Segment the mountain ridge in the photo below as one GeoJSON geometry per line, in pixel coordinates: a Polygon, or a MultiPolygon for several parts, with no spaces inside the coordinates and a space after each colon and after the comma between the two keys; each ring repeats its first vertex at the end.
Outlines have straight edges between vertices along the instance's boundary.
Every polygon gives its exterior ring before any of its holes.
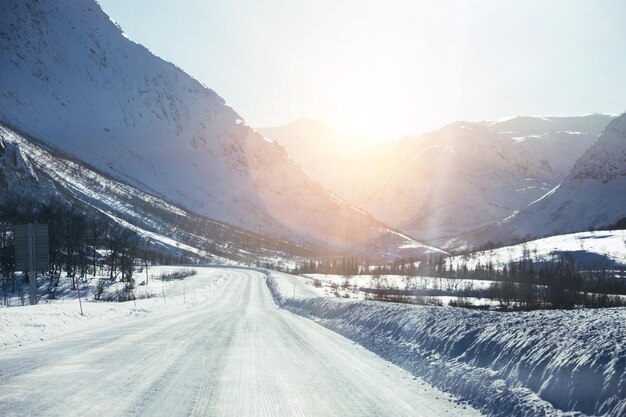
{"type": "Polygon", "coordinates": [[[142,46],[129,40],[94,1],[56,1],[2,2],[0,23],[11,30],[1,32],[0,63],[5,69],[0,85],[0,120],[57,151],[76,159],[128,184],[138,187],[198,214],[245,229],[296,242],[321,244],[344,249],[357,245],[365,246],[374,241],[387,241],[392,251],[406,243],[384,225],[329,193],[291,161],[282,147],[268,141],[246,125],[242,118],[215,93],[174,65],[155,56],[142,46]]]}
{"type": "Polygon", "coordinates": [[[471,232],[449,242],[446,247],[466,248],[493,243],[508,243],[589,230],[607,228],[626,217],[624,206],[626,195],[626,113],[609,123],[597,140],[577,161],[563,181],[549,192],[523,209],[499,222],[471,232]]]}
{"type": "MultiPolygon", "coordinates": [[[[594,114],[585,116],[548,117],[520,116],[504,120],[472,122],[456,121],[432,132],[379,144],[347,154],[327,153],[311,159],[308,153],[305,158],[293,157],[311,176],[337,195],[410,235],[437,243],[505,218],[542,196],[562,181],[579,157],[590,147],[602,130],[615,117],[611,115],[594,114]],[[428,182],[435,183],[443,176],[442,170],[457,180],[429,187],[428,182]],[[492,154],[494,158],[485,158],[476,152],[471,143],[481,144],[485,154],[492,154]],[[436,187],[450,187],[450,192],[435,193],[436,187]],[[449,139],[454,136],[460,137],[455,143],[449,139]],[[438,166],[433,165],[432,159],[440,161],[438,166]],[[455,200],[456,193],[465,197],[455,200]],[[483,167],[491,167],[491,173],[483,167]]],[[[266,134],[272,139],[280,143],[280,135],[266,134]]],[[[289,139],[297,141],[297,133],[289,139]]]]}

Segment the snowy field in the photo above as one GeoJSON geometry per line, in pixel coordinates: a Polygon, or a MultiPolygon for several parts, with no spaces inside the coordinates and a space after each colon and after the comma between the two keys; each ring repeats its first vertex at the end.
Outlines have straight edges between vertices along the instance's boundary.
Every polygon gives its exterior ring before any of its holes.
{"type": "MultiPolygon", "coordinates": [[[[273,273],[274,278],[278,284],[283,296],[293,298],[293,289],[296,284],[296,298],[330,297],[363,300],[374,297],[366,290],[376,288],[376,280],[370,275],[355,275],[348,278],[348,287],[342,286],[346,281],[345,276],[333,274],[306,274],[302,276],[298,276],[283,274],[279,278],[273,273]],[[317,280],[319,287],[313,286],[317,280]]],[[[451,302],[458,302],[460,298],[465,302],[470,302],[475,306],[497,306],[498,302],[484,297],[483,293],[494,282],[486,280],[456,279],[437,277],[415,276],[408,279],[408,290],[424,291],[427,304],[432,302],[447,305],[451,302]]],[[[405,290],[407,286],[407,280],[405,276],[397,275],[381,275],[380,280],[381,287],[393,290],[405,290]]]]}
{"type": "MultiPolygon", "coordinates": [[[[335,274],[306,274],[302,276],[289,276],[284,274],[279,278],[274,276],[284,295],[293,298],[294,282],[296,286],[296,298],[326,297],[365,300],[372,297],[367,290],[379,287],[392,290],[412,290],[423,291],[430,301],[447,305],[451,302],[470,302],[475,306],[498,306],[498,302],[487,298],[487,290],[495,282],[490,280],[452,278],[425,276],[382,275],[378,278],[368,275],[355,275],[347,277],[335,274]],[[316,282],[319,287],[313,287],[316,282]]],[[[621,268],[626,266],[626,230],[606,231],[587,232],[556,236],[532,241],[517,245],[448,258],[448,268],[452,267],[458,270],[464,263],[470,271],[480,265],[485,266],[491,262],[496,269],[501,269],[513,261],[519,261],[528,256],[538,263],[553,260],[562,255],[572,257],[578,266],[592,268],[596,267],[621,268]]]]}
{"type": "MultiPolygon", "coordinates": [[[[438,277],[421,276],[407,277],[400,275],[380,275],[380,282],[385,288],[398,289],[417,289],[451,291],[476,290],[487,289],[493,281],[485,280],[457,279],[438,277]]],[[[344,283],[345,277],[341,275],[327,274],[305,274],[306,282],[310,284],[316,279],[320,280],[324,286],[334,284],[340,286],[344,283]]],[[[348,278],[349,285],[366,288],[374,288],[377,280],[370,275],[355,275],[348,278]]]]}
{"type": "MultiPolygon", "coordinates": [[[[97,280],[81,284],[82,309],[85,314],[81,316],[77,290],[71,290],[69,278],[62,278],[57,301],[42,299],[37,306],[20,306],[19,297],[14,295],[9,301],[13,307],[0,308],[0,346],[43,340],[68,333],[75,333],[115,321],[123,321],[155,314],[187,309],[194,305],[205,302],[218,285],[235,271],[207,268],[193,268],[198,273],[183,280],[161,281],[160,276],[165,273],[193,269],[182,267],[155,266],[149,269],[149,285],[137,285],[135,293],[136,301],[116,302],[93,301],[97,280]]],[[[136,276],[141,283],[145,278],[145,274],[136,276]]],[[[109,291],[122,286],[117,282],[109,291]]],[[[40,295],[46,290],[42,286],[39,290],[40,295]]]]}
{"type": "Polygon", "coordinates": [[[501,268],[512,261],[522,260],[525,252],[533,259],[537,261],[550,261],[561,255],[569,255],[579,264],[589,266],[605,266],[626,265],[626,230],[615,230],[613,231],[595,231],[553,236],[516,245],[449,258],[449,264],[457,268],[461,264],[466,262],[468,269],[474,269],[479,262],[483,266],[492,261],[495,267],[501,268]]]}

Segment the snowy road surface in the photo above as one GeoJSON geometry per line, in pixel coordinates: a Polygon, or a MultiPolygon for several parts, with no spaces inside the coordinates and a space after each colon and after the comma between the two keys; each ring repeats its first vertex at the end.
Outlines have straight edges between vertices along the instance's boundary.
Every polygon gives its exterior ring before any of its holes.
{"type": "Polygon", "coordinates": [[[230,275],[207,302],[187,310],[114,324],[23,346],[13,346],[0,350],[0,415],[5,416],[262,416],[467,416],[479,415],[476,411],[455,402],[454,398],[431,387],[341,336],[310,321],[276,307],[259,272],[238,271],[230,275]]]}

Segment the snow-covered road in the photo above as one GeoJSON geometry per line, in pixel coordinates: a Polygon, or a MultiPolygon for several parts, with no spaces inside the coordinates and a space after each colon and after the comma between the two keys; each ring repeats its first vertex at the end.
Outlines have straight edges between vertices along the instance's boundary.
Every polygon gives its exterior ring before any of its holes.
{"type": "Polygon", "coordinates": [[[44,415],[49,416],[288,416],[464,416],[479,415],[476,411],[456,403],[454,398],[431,387],[343,337],[308,320],[276,307],[259,272],[229,270],[227,278],[207,302],[186,310],[123,322],[23,346],[13,346],[0,350],[0,416],[44,415]]]}

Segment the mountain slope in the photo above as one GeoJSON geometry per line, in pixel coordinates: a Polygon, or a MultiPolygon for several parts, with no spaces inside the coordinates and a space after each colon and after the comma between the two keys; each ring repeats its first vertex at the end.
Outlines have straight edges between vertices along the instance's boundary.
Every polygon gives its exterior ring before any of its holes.
{"type": "Polygon", "coordinates": [[[46,178],[40,178],[26,158],[19,146],[7,139],[7,131],[0,126],[0,203],[10,196],[17,201],[27,198],[31,199],[33,198],[37,201],[46,201],[56,196],[57,192],[53,184],[46,178]]]}
{"type": "Polygon", "coordinates": [[[489,124],[489,130],[500,133],[507,134],[520,143],[523,148],[538,162],[549,165],[553,172],[562,179],[565,177],[574,164],[593,143],[604,129],[616,117],[612,115],[595,114],[584,116],[556,117],[537,117],[521,116],[489,124]]]}
{"type": "Polygon", "coordinates": [[[390,223],[412,235],[425,239],[434,239],[457,234],[482,226],[509,215],[545,193],[557,182],[557,178],[548,165],[535,163],[533,158],[522,146],[507,135],[491,131],[482,123],[457,122],[421,138],[422,149],[404,166],[394,172],[387,182],[360,202],[363,207],[382,220],[390,223]]]}
{"type": "Polygon", "coordinates": [[[587,116],[559,117],[530,117],[522,116],[494,122],[456,123],[436,132],[375,145],[350,152],[326,151],[332,147],[323,144],[324,153],[314,152],[317,134],[321,143],[326,143],[326,128],[320,129],[318,122],[302,121],[287,126],[260,130],[268,137],[283,143],[304,143],[308,147],[306,152],[286,146],[292,157],[315,179],[335,194],[370,212],[384,221],[412,235],[427,239],[444,239],[505,218],[538,198],[555,186],[565,177],[576,161],[591,145],[614,116],[596,114],[587,116]],[[525,166],[531,171],[525,172],[519,168],[525,166]]]}
{"type": "Polygon", "coordinates": [[[458,247],[479,245],[489,241],[506,243],[516,240],[525,240],[558,234],[570,233],[607,227],[626,217],[626,113],[611,122],[596,141],[576,163],[562,183],[540,199],[516,214],[496,224],[471,233],[450,244],[458,247]]]}
{"type": "Polygon", "coordinates": [[[302,118],[282,126],[258,128],[257,131],[267,138],[277,142],[283,146],[291,158],[296,162],[313,178],[334,194],[354,204],[372,188],[379,186],[399,162],[406,153],[394,151],[401,146],[389,146],[366,139],[343,134],[311,118],[302,118]]]}
{"type": "Polygon", "coordinates": [[[318,248],[297,246],[284,241],[274,240],[204,218],[184,210],[136,188],[113,180],[80,163],[54,153],[33,142],[7,127],[0,125],[0,191],[0,203],[18,207],[19,212],[31,212],[33,204],[65,203],[94,219],[106,220],[131,230],[146,239],[157,252],[184,254],[192,259],[248,262],[250,255],[262,260],[292,259],[302,256],[318,256],[322,254],[318,248]]]}
{"type": "Polygon", "coordinates": [[[302,166],[306,167],[309,161],[322,155],[331,154],[346,154],[373,145],[375,141],[368,139],[341,133],[311,118],[303,117],[290,123],[281,126],[256,128],[256,130],[265,137],[280,143],[294,160],[302,166]]]}
{"type": "Polygon", "coordinates": [[[38,140],[55,150],[87,163],[97,170],[194,212],[222,222],[278,237],[339,247],[368,244],[373,241],[384,241],[394,247],[408,243],[374,219],[333,196],[312,180],[288,158],[282,147],[267,141],[243,123],[239,115],[215,93],[173,65],[153,55],[145,48],[128,40],[94,1],[30,1],[4,1],[0,8],[0,51],[0,65],[3,69],[0,85],[0,121],[38,140]]]}

